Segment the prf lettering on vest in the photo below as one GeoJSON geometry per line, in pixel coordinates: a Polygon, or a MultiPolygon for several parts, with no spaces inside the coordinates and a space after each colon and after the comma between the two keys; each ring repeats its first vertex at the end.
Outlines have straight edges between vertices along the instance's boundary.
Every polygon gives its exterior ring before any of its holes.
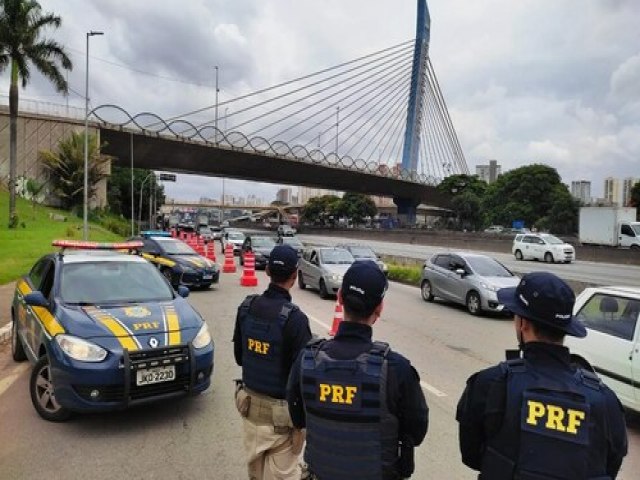
{"type": "Polygon", "coordinates": [[[544,421],[544,427],[551,430],[555,430],[575,435],[577,434],[582,421],[586,416],[585,411],[570,409],[565,409],[559,406],[544,403],[533,400],[528,400],[528,414],[526,422],[530,425],[537,426],[540,420],[544,421]]]}
{"type": "Polygon", "coordinates": [[[338,403],[351,405],[357,392],[357,386],[346,386],[331,384],[319,383],[319,400],[322,402],[338,403]]]}
{"type": "Polygon", "coordinates": [[[268,352],[270,346],[271,345],[267,342],[260,341],[249,338],[248,341],[248,349],[259,354],[266,355],[268,352]]]}

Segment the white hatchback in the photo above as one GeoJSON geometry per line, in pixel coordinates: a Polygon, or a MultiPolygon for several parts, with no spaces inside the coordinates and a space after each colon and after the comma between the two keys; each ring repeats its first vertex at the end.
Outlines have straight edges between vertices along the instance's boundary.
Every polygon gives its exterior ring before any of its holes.
{"type": "Polygon", "coordinates": [[[512,248],[512,252],[517,260],[533,259],[534,260],[543,260],[548,263],[562,262],[567,263],[571,263],[575,258],[575,250],[573,246],[550,234],[535,234],[519,234],[515,236],[512,248]]]}
{"type": "Polygon", "coordinates": [[[638,322],[640,311],[640,288],[622,287],[597,287],[585,289],[577,298],[574,309],[574,315],[587,326],[588,334],[584,339],[566,336],[565,345],[569,348],[578,364],[586,367],[590,365],[616,394],[625,407],[640,412],[640,329],[638,322]]]}

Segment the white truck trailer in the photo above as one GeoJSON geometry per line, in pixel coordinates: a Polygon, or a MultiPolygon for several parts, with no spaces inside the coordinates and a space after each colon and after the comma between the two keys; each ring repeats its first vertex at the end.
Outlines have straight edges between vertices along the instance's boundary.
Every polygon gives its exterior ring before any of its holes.
{"type": "Polygon", "coordinates": [[[640,249],[640,222],[636,222],[636,208],[624,207],[581,207],[579,221],[579,239],[582,244],[590,244],[611,246],[625,248],[640,249]]]}

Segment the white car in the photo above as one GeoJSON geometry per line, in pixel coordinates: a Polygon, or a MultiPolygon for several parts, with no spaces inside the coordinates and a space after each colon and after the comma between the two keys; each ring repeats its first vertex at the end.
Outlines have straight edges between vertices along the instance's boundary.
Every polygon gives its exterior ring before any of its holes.
{"type": "Polygon", "coordinates": [[[233,230],[227,230],[221,240],[222,242],[222,253],[226,248],[227,244],[232,245],[233,249],[234,255],[239,255],[246,236],[242,232],[233,230]]]}
{"type": "Polygon", "coordinates": [[[640,288],[624,287],[596,287],[586,289],[577,297],[574,309],[574,315],[587,326],[588,334],[584,339],[566,336],[565,345],[569,348],[578,364],[586,367],[591,366],[608,386],[614,391],[625,407],[640,412],[640,328],[637,323],[640,310],[640,288]]]}
{"type": "Polygon", "coordinates": [[[574,247],[555,236],[550,234],[519,234],[515,236],[512,248],[512,252],[517,260],[524,260],[528,259],[539,260],[543,260],[548,263],[562,262],[567,263],[571,263],[575,258],[575,251],[574,247]]]}

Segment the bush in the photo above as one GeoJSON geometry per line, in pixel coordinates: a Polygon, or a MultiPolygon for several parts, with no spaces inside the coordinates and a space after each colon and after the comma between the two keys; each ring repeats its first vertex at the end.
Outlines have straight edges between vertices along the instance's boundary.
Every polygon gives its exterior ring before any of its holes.
{"type": "Polygon", "coordinates": [[[419,286],[421,278],[422,270],[420,266],[409,266],[392,264],[388,266],[388,278],[391,280],[411,285],[419,286]]]}

